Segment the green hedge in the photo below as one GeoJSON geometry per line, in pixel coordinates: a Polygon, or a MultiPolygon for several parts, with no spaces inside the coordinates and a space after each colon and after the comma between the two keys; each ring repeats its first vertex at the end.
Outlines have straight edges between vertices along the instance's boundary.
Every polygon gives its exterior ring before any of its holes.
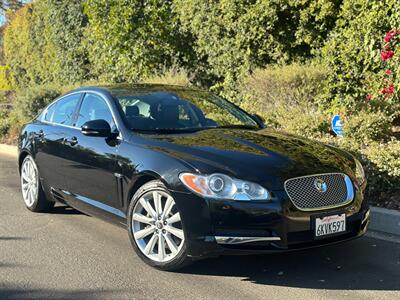
{"type": "Polygon", "coordinates": [[[196,82],[228,91],[235,90],[235,81],[252,69],[271,63],[307,59],[325,43],[326,38],[335,25],[341,1],[331,0],[294,0],[289,2],[281,0],[261,1],[240,0],[236,1],[170,0],[125,0],[121,1],[91,0],[38,0],[25,6],[12,15],[7,25],[4,40],[6,61],[11,67],[11,76],[17,87],[54,82],[63,84],[91,79],[111,81],[136,81],[161,72],[173,66],[184,67],[196,82]]]}
{"type": "Polygon", "coordinates": [[[26,5],[14,13],[10,18],[4,32],[4,50],[5,60],[9,68],[9,78],[13,87],[22,88],[33,85],[50,83],[67,84],[84,80],[88,77],[88,60],[86,50],[82,43],[83,32],[86,24],[86,18],[83,12],[82,1],[76,0],[69,1],[41,0],[26,5]]]}

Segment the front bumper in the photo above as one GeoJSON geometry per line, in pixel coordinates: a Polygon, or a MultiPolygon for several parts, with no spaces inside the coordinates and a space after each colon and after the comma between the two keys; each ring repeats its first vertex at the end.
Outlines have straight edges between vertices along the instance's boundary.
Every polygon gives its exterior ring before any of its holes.
{"type": "Polygon", "coordinates": [[[322,246],[350,240],[361,236],[366,233],[369,223],[369,218],[370,210],[368,209],[352,217],[347,219],[347,230],[343,233],[318,239],[314,237],[314,230],[298,232],[290,232],[287,234],[289,243],[283,245],[281,238],[277,237],[225,237],[217,236],[215,237],[216,243],[222,247],[226,252],[249,253],[278,252],[304,249],[322,246]]]}
{"type": "Polygon", "coordinates": [[[222,200],[206,200],[192,194],[182,193],[174,193],[174,197],[181,212],[182,220],[187,236],[189,255],[193,257],[199,257],[216,256],[222,253],[243,254],[276,252],[296,250],[326,245],[353,239],[361,236],[366,232],[369,222],[369,208],[364,204],[362,192],[357,192],[353,201],[346,206],[322,211],[308,212],[300,211],[294,207],[284,191],[275,192],[275,200],[267,202],[246,202],[222,200]],[[323,238],[315,238],[313,225],[315,216],[340,214],[346,213],[346,232],[336,235],[323,238]]]}

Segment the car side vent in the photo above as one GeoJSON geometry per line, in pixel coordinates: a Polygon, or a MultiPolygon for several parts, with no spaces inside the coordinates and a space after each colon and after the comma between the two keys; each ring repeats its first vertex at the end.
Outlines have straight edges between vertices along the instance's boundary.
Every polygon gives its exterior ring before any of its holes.
{"type": "Polygon", "coordinates": [[[61,202],[64,202],[64,197],[59,193],[52,188],[51,189],[51,193],[54,199],[61,202]]]}

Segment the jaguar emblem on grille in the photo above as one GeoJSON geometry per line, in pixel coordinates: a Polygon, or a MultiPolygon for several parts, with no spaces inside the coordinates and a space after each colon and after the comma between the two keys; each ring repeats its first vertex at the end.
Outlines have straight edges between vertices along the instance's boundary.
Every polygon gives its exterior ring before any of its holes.
{"type": "Polygon", "coordinates": [[[317,190],[322,193],[325,193],[327,190],[327,185],[325,181],[319,178],[318,178],[314,180],[314,185],[317,190]]]}

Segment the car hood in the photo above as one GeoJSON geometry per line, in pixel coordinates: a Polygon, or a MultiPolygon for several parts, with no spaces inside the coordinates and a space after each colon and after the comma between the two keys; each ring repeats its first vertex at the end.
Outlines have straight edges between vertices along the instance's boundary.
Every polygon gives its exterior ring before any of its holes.
{"type": "Polygon", "coordinates": [[[318,142],[268,129],[255,131],[236,129],[210,129],[189,134],[167,135],[151,135],[153,143],[147,144],[154,150],[163,152],[168,155],[184,161],[189,164],[199,172],[207,174],[217,172],[224,173],[242,179],[260,183],[271,189],[282,190],[284,181],[290,178],[307,175],[340,172],[347,174],[354,179],[354,161],[351,155],[345,152],[318,142]]]}

